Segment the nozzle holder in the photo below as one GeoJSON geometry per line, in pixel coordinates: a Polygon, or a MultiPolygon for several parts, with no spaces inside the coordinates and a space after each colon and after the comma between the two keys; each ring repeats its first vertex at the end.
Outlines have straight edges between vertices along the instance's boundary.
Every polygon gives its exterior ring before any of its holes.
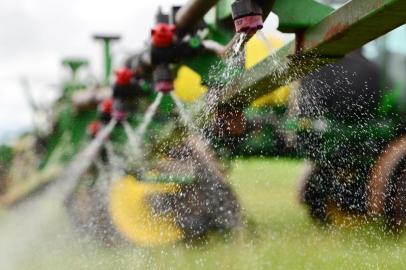
{"type": "Polygon", "coordinates": [[[232,10],[232,17],[234,21],[235,29],[237,33],[246,33],[252,35],[258,30],[263,28],[262,9],[255,1],[251,0],[235,0],[231,6],[232,10]]]}

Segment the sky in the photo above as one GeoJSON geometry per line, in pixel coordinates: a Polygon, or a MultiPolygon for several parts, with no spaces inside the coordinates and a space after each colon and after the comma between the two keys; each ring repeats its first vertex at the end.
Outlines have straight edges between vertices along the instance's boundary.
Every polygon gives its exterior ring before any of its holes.
{"type": "MultiPolygon", "coordinates": [[[[93,33],[117,33],[122,36],[122,40],[114,45],[113,52],[118,58],[139,49],[148,38],[158,6],[162,6],[164,10],[169,10],[170,6],[183,4],[187,0],[150,0],[146,1],[130,0],[6,0],[0,0],[0,142],[10,141],[17,134],[32,127],[32,115],[30,107],[23,93],[21,82],[22,77],[28,81],[30,90],[38,103],[49,104],[58,94],[58,85],[67,73],[60,64],[62,58],[70,56],[87,58],[91,62],[88,73],[100,78],[102,73],[102,47],[90,38],[93,33]]],[[[266,33],[275,30],[278,21],[274,15],[266,24],[266,33]]]]}

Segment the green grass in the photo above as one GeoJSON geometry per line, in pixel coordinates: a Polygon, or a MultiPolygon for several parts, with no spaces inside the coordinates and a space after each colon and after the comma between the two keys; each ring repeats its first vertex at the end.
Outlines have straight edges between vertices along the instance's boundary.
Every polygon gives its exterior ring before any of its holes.
{"type": "Polygon", "coordinates": [[[88,241],[80,241],[71,231],[66,221],[58,213],[48,227],[40,231],[41,242],[33,244],[33,249],[19,257],[16,269],[144,269],[295,269],[406,269],[406,237],[397,238],[386,234],[377,225],[363,225],[348,229],[340,229],[335,227],[323,228],[316,225],[309,219],[304,208],[296,202],[297,181],[303,163],[299,161],[285,160],[250,159],[233,161],[230,179],[238,194],[244,208],[247,225],[240,233],[226,237],[211,235],[203,243],[190,245],[184,243],[171,247],[152,249],[143,249],[125,246],[126,247],[105,248],[88,241]]]}

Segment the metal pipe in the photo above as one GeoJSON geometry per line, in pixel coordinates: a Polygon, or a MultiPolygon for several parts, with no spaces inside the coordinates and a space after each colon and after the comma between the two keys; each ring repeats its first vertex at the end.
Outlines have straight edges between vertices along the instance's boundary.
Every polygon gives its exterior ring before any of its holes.
{"type": "Polygon", "coordinates": [[[177,28],[178,35],[183,35],[193,28],[204,16],[211,8],[217,4],[218,0],[189,0],[185,5],[180,8],[176,14],[175,19],[175,24],[177,28]]]}

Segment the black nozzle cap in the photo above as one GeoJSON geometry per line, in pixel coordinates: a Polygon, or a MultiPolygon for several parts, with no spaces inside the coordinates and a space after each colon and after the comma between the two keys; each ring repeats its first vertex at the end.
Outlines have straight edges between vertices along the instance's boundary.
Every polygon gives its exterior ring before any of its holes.
{"type": "Polygon", "coordinates": [[[172,81],[173,79],[172,71],[171,70],[168,65],[162,64],[160,65],[158,65],[153,72],[153,80],[154,82],[163,81],[172,81]]]}
{"type": "Polygon", "coordinates": [[[232,11],[232,16],[234,20],[243,17],[257,15],[262,15],[262,10],[260,6],[256,1],[250,0],[237,0],[232,3],[231,7],[232,11]]]}

